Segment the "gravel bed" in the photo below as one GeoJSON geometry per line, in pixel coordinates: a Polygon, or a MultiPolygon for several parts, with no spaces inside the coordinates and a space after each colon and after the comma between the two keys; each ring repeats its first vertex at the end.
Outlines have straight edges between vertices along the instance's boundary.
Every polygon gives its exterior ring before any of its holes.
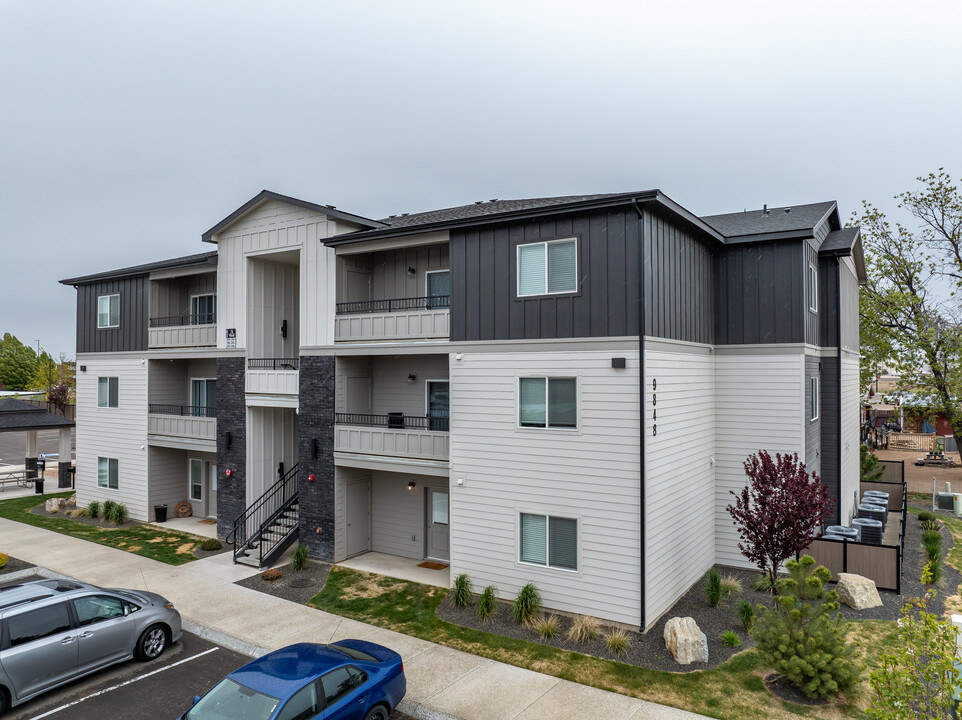
{"type": "Polygon", "coordinates": [[[66,520],[87,525],[92,525],[108,529],[113,529],[121,527],[128,527],[142,525],[145,523],[128,518],[124,523],[119,525],[113,522],[104,522],[102,518],[92,518],[83,514],[73,515],[69,515],[64,512],[50,512],[46,511],[44,505],[40,505],[30,510],[31,514],[43,517],[66,520]]]}
{"type": "Polygon", "coordinates": [[[0,570],[0,582],[4,582],[4,575],[8,575],[15,572],[35,567],[32,563],[29,563],[9,555],[6,563],[0,570]]]}
{"type": "Polygon", "coordinates": [[[300,604],[304,604],[324,588],[331,567],[329,564],[313,561],[308,561],[302,570],[295,572],[286,567],[280,569],[283,577],[273,581],[263,580],[262,573],[240,581],[235,584],[300,604]],[[292,582],[310,584],[305,587],[291,586],[292,582]]]}

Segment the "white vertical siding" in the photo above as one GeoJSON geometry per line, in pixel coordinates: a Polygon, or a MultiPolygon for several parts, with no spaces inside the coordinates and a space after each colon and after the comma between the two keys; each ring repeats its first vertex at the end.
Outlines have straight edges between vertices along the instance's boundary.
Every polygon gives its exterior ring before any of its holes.
{"type": "Polygon", "coordinates": [[[645,621],[650,624],[671,607],[714,562],[715,510],[714,475],[711,459],[715,451],[715,397],[714,362],[708,346],[661,342],[645,338],[645,467],[645,566],[646,570],[645,621]],[[651,403],[654,394],[658,403],[651,403]]]}
{"type": "Polygon", "coordinates": [[[511,597],[528,581],[540,587],[546,606],[637,625],[640,621],[640,421],[638,352],[582,351],[561,352],[463,353],[463,360],[451,360],[451,573],[468,573],[476,587],[495,585],[502,597],[511,597]],[[517,377],[533,375],[579,378],[579,426],[576,431],[517,428],[517,377]],[[575,572],[523,564],[518,561],[518,527],[520,511],[577,518],[579,534],[579,570],[575,572]],[[611,369],[611,356],[627,357],[627,369],[611,369]]]}
{"type": "Polygon", "coordinates": [[[83,507],[95,500],[103,502],[108,499],[126,504],[131,518],[148,520],[148,473],[146,440],[147,428],[147,361],[141,357],[120,354],[112,356],[100,355],[78,355],[77,364],[86,366],[86,372],[77,372],[76,484],[78,504],[83,507]],[[118,376],[118,408],[97,408],[97,379],[102,376],[118,376]],[[100,488],[97,484],[97,457],[117,458],[118,462],[118,489],[100,488]]]}
{"type": "Polygon", "coordinates": [[[292,408],[267,407],[248,406],[247,411],[247,505],[255,500],[279,479],[277,468],[279,462],[284,462],[285,472],[297,463],[298,428],[297,417],[292,408]]]}
{"type": "Polygon", "coordinates": [[[858,355],[845,352],[842,356],[841,367],[841,461],[840,488],[841,520],[846,521],[851,520],[855,507],[855,496],[858,492],[860,475],[859,446],[859,360],[858,355]]]}
{"type": "Polygon", "coordinates": [[[747,482],[743,464],[750,454],[765,450],[774,456],[775,452],[805,454],[805,441],[802,422],[805,404],[804,357],[803,353],[771,354],[744,354],[740,352],[729,353],[715,349],[715,422],[716,428],[715,451],[715,563],[733,566],[752,567],[738,550],[738,534],[725,507],[734,501],[731,491],[740,492],[747,482]]]}

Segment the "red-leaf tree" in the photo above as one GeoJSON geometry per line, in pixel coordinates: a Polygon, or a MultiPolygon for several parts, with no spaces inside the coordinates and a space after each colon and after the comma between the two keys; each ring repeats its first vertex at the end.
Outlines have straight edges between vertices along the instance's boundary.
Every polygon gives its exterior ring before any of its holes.
{"type": "Polygon", "coordinates": [[[776,454],[774,461],[764,449],[757,454],[749,456],[744,465],[749,482],[740,493],[730,492],[736,496],[735,504],[726,507],[733,519],[741,540],[738,546],[744,556],[757,565],[762,572],[767,573],[773,589],[779,565],[810,545],[824,520],[832,511],[835,502],[829,497],[829,489],[816,473],[809,473],[797,454],[787,455],[776,454]]]}

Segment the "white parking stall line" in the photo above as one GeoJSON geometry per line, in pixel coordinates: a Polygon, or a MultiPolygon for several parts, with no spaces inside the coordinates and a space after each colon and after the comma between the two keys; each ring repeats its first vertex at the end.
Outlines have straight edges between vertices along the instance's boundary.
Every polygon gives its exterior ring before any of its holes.
{"type": "Polygon", "coordinates": [[[33,718],[33,720],[40,720],[47,717],[92,698],[105,694],[180,665],[202,657],[219,649],[217,646],[195,655],[178,661],[166,666],[129,680],[99,691],[46,712],[33,718]]]}

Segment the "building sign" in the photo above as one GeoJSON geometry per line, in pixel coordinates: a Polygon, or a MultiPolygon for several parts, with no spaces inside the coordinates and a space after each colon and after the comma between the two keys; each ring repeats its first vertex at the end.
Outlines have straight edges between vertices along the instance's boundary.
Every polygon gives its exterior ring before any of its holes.
{"type": "Polygon", "coordinates": [[[226,328],[226,348],[236,348],[236,328],[226,328]]]}

